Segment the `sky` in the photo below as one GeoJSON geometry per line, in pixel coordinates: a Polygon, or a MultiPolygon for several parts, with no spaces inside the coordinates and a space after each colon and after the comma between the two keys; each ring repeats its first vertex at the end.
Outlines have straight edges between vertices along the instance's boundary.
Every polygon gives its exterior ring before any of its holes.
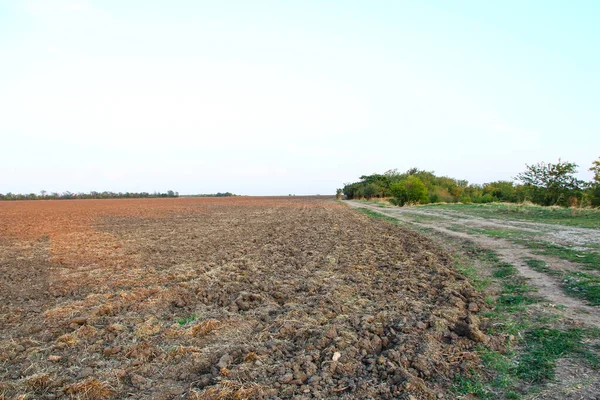
{"type": "Polygon", "coordinates": [[[564,160],[578,163],[581,179],[592,179],[588,169],[600,153],[600,1],[477,1],[332,1],[291,1],[1,0],[0,5],[0,189],[1,193],[116,191],[178,191],[182,194],[226,192],[249,195],[329,194],[362,175],[415,167],[475,183],[512,179],[529,164],[564,160]]]}

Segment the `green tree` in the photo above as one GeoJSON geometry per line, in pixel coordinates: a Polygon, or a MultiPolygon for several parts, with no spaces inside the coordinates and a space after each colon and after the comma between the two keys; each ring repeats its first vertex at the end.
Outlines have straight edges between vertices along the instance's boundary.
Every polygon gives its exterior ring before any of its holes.
{"type": "Polygon", "coordinates": [[[559,159],[558,163],[554,164],[541,162],[533,165],[526,165],[526,171],[517,175],[516,179],[522,182],[528,191],[533,202],[542,205],[567,205],[568,199],[573,196],[577,197],[581,197],[581,192],[584,182],[578,179],[574,176],[577,171],[577,164],[569,162],[563,162],[559,159]]]}
{"type": "Polygon", "coordinates": [[[594,173],[593,180],[589,184],[589,194],[592,206],[600,206],[600,159],[593,161],[592,167],[588,170],[594,173]]]}
{"type": "Polygon", "coordinates": [[[371,199],[371,198],[376,196],[377,194],[377,185],[373,184],[375,183],[370,183],[366,185],[365,185],[363,190],[364,194],[364,195],[367,199],[371,199]]]}
{"type": "Polygon", "coordinates": [[[428,203],[427,189],[424,183],[419,178],[412,176],[410,176],[405,179],[396,183],[391,184],[390,189],[391,193],[396,199],[399,206],[404,206],[407,202],[420,203],[428,203]]]}
{"type": "Polygon", "coordinates": [[[600,156],[599,159],[592,162],[592,167],[588,170],[594,173],[594,175],[592,183],[596,184],[600,184],[600,156]]]}

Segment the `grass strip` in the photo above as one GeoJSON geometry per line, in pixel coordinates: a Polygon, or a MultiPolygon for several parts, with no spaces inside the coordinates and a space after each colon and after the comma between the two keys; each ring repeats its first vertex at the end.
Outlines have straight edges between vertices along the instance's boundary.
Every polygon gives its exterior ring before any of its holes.
{"type": "Polygon", "coordinates": [[[569,272],[563,279],[564,288],[567,293],[573,296],[586,300],[590,305],[595,306],[600,305],[600,277],[580,272],[569,272]]]}

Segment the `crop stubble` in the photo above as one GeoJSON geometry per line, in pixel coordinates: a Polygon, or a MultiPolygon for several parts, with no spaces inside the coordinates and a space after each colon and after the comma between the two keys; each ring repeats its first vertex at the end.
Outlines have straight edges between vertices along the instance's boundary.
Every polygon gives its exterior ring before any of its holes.
{"type": "Polygon", "coordinates": [[[477,366],[478,361],[473,349],[477,341],[498,347],[504,338],[487,336],[479,330],[477,311],[485,307],[481,298],[451,266],[449,256],[425,238],[403,228],[369,218],[331,200],[320,198],[236,198],[218,199],[207,198],[9,202],[0,203],[0,394],[10,398],[29,393],[33,398],[174,398],[317,397],[434,398],[444,394],[455,376],[477,366]]]}

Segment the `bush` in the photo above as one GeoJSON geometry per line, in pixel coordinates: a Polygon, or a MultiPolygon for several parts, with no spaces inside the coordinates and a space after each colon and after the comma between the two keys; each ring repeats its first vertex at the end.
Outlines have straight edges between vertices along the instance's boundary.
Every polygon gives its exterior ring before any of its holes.
{"type": "Polygon", "coordinates": [[[407,178],[399,182],[395,183],[390,186],[390,190],[396,199],[399,206],[404,206],[404,204],[408,202],[415,203],[419,203],[423,204],[428,202],[427,189],[422,181],[418,177],[410,176],[407,178]]]}
{"type": "Polygon", "coordinates": [[[483,203],[490,203],[495,201],[494,197],[490,194],[489,193],[482,196],[481,201],[483,203]]]}

